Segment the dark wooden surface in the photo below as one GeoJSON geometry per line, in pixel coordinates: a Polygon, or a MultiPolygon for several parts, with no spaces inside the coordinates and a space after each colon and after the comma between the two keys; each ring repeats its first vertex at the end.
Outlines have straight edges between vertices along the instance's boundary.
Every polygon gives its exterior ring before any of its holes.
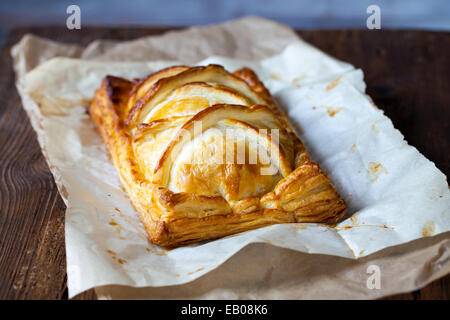
{"type": "MultiPolygon", "coordinates": [[[[14,85],[14,76],[9,50],[26,32],[63,42],[86,44],[98,38],[126,40],[148,35],[158,34],[167,30],[163,28],[108,28],[86,27],[79,31],[70,31],[63,27],[16,28],[10,32],[0,53],[0,262],[0,299],[67,299],[64,236],[64,216],[65,206],[57,191],[55,183],[40,150],[35,134],[23,109],[14,85]]],[[[331,30],[327,31],[298,31],[299,35],[314,45],[337,58],[347,61],[364,70],[368,93],[393,121],[395,127],[403,133],[408,142],[416,147],[442,171],[448,176],[450,171],[449,157],[450,81],[450,33],[407,31],[331,30]]],[[[449,299],[450,276],[446,276],[417,291],[391,297],[387,299],[449,299]]],[[[95,299],[95,293],[91,290],[80,295],[76,299],[95,299]]]]}

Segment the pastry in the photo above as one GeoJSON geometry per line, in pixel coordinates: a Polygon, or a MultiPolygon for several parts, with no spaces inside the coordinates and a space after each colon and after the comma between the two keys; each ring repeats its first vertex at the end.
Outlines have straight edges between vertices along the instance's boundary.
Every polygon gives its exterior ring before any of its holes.
{"type": "Polygon", "coordinates": [[[301,142],[263,84],[251,69],[243,68],[231,73],[218,65],[193,67],[177,66],[164,69],[139,80],[128,80],[107,75],[97,90],[89,107],[89,113],[106,146],[123,184],[142,221],[151,242],[163,246],[172,246],[216,238],[276,223],[314,222],[333,223],[341,219],[347,209],[328,177],[310,158],[301,142]]]}

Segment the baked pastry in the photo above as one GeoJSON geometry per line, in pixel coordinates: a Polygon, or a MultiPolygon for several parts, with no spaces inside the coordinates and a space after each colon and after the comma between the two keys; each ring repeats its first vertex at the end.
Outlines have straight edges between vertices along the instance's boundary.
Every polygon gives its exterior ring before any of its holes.
{"type": "Polygon", "coordinates": [[[276,223],[312,222],[335,223],[346,213],[346,205],[335,190],[327,175],[310,158],[301,142],[263,84],[251,69],[245,68],[230,73],[218,64],[198,67],[176,66],[154,73],[143,79],[131,81],[107,75],[95,94],[89,109],[89,114],[100,133],[129,196],[137,210],[151,241],[163,247],[216,238],[276,223]]]}

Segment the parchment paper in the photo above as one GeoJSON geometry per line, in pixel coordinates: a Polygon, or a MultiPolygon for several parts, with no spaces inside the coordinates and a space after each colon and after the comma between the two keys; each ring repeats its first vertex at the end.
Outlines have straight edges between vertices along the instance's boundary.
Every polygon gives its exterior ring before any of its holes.
{"type": "Polygon", "coordinates": [[[99,298],[372,298],[416,289],[449,272],[449,232],[450,220],[450,195],[445,176],[429,161],[405,142],[401,134],[366,95],[362,71],[330,57],[302,41],[287,27],[259,18],[247,18],[220,25],[190,29],[126,42],[96,41],[86,48],[61,44],[27,35],[12,49],[19,93],[66,205],[66,244],[69,297],[96,286],[99,298]],[[160,68],[179,63],[202,65],[218,62],[231,71],[246,65],[255,70],[288,115],[313,158],[326,171],[349,206],[352,216],[333,228],[315,224],[292,224],[271,226],[214,241],[166,251],[149,243],[139,219],[120,183],[115,169],[109,161],[104,147],[85,110],[103,77],[108,74],[130,78],[141,77],[160,68]],[[381,272],[381,289],[370,289],[367,285],[369,265],[377,265],[381,272]],[[123,286],[152,287],[139,289],[123,286]]]}

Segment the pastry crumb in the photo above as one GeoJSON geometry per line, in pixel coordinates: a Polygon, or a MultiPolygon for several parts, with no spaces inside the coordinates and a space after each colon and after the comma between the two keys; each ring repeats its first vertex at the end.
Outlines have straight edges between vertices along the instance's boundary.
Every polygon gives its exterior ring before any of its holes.
{"type": "Polygon", "coordinates": [[[281,78],[279,74],[275,73],[271,73],[270,76],[272,79],[276,80],[280,80],[281,78]]]}
{"type": "Polygon", "coordinates": [[[425,237],[433,236],[435,234],[436,228],[435,222],[430,220],[423,226],[422,231],[422,236],[425,237]]]}
{"type": "Polygon", "coordinates": [[[372,180],[369,182],[371,183],[375,182],[379,177],[382,173],[387,174],[388,174],[388,171],[381,163],[371,162],[370,161],[368,171],[371,176],[372,176],[372,180]]]}
{"type": "Polygon", "coordinates": [[[328,113],[330,117],[333,117],[343,109],[343,107],[339,107],[335,108],[328,107],[327,110],[328,113]]]}
{"type": "Polygon", "coordinates": [[[329,91],[333,89],[338,85],[342,78],[342,76],[341,76],[337,78],[331,82],[326,86],[326,91],[329,91]]]}

